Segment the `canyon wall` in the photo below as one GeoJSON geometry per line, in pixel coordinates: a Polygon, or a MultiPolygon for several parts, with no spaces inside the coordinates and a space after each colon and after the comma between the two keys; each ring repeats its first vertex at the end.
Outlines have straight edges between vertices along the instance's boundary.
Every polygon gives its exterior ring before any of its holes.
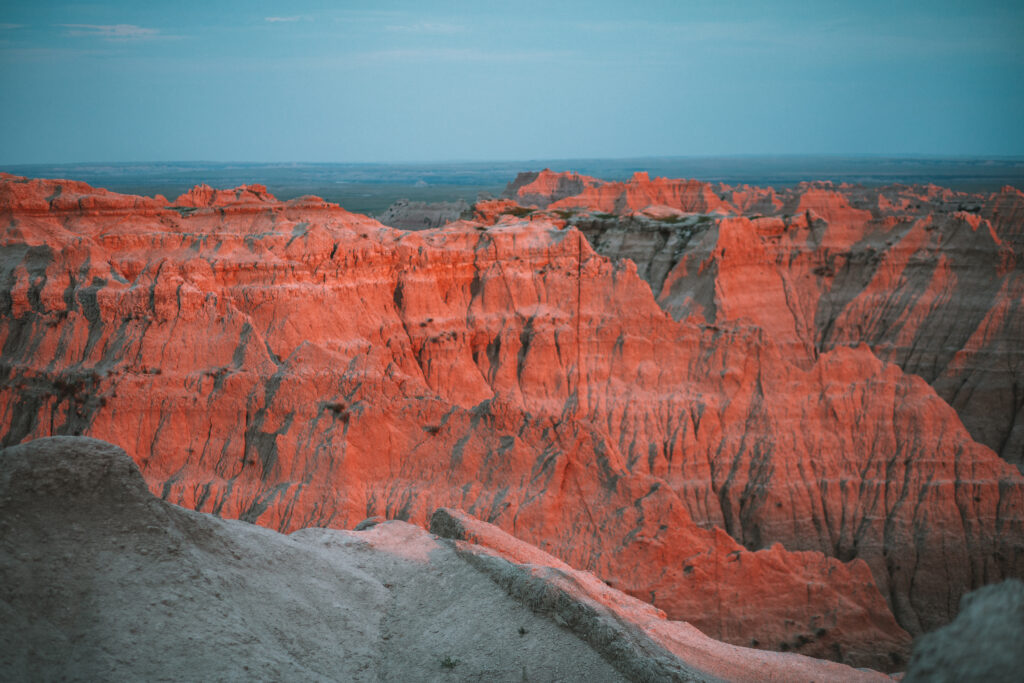
{"type": "MultiPolygon", "coordinates": [[[[225,192],[200,187],[173,202],[111,194],[79,183],[2,177],[0,184],[3,259],[0,274],[0,435],[5,446],[53,434],[83,434],[116,443],[134,457],[153,492],[173,503],[286,531],[311,526],[349,527],[374,514],[424,524],[435,507],[457,506],[728,642],[801,652],[879,668],[900,668],[912,634],[949,622],[963,592],[1024,571],[1024,480],[1017,470],[970,436],[955,412],[924,379],[878,357],[868,346],[805,347],[746,314],[689,315],[675,321],[663,284],[657,301],[632,262],[604,258],[558,215],[495,216],[415,233],[401,232],[310,197],[279,203],[258,185],[225,192]]],[[[721,220],[704,233],[728,233],[721,220]]]]}
{"type": "Polygon", "coordinates": [[[973,438],[1021,469],[1024,465],[1024,279],[1024,194],[1010,186],[990,195],[974,195],[932,186],[894,186],[875,188],[812,182],[780,190],[636,176],[626,183],[607,183],[594,179],[573,181],[586,189],[569,195],[575,185],[548,177],[565,175],[544,171],[530,185],[512,182],[505,195],[580,228],[601,255],[632,259],[666,311],[678,319],[690,318],[708,323],[751,323],[768,333],[795,363],[807,368],[820,354],[839,347],[868,344],[874,355],[926,380],[958,413],[973,438]]]}

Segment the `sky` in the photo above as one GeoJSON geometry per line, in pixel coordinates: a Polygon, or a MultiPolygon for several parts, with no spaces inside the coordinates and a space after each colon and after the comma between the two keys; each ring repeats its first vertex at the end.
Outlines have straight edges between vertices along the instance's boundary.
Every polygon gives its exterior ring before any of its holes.
{"type": "Polygon", "coordinates": [[[791,154],[859,154],[991,157],[1024,155],[1024,2],[953,1],[635,1],[473,1],[279,2],[215,1],[0,2],[0,164],[132,161],[397,162],[791,154]]]}

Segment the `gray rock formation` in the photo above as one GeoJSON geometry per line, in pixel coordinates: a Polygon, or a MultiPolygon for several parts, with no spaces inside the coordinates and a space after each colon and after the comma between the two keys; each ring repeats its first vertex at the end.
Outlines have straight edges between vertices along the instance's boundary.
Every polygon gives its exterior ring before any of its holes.
{"type": "Polygon", "coordinates": [[[998,584],[986,586],[964,596],[961,600],[960,613],[952,623],[920,638],[916,643],[904,681],[908,683],[919,681],[938,683],[988,682],[1021,680],[1024,675],[1024,583],[1015,579],[998,584]]]}
{"type": "Polygon", "coordinates": [[[392,204],[378,217],[380,222],[391,227],[407,230],[422,230],[439,227],[458,219],[470,211],[470,205],[462,200],[451,202],[426,202],[401,199],[392,204]]]}

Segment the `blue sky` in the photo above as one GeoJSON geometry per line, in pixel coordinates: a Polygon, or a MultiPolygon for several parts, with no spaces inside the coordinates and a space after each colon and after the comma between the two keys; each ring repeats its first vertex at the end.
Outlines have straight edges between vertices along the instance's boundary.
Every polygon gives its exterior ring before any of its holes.
{"type": "Polygon", "coordinates": [[[763,154],[915,154],[987,156],[1024,154],[1024,2],[917,2],[708,2],[700,1],[604,2],[259,2],[16,2],[0,1],[0,164],[90,161],[415,161],[763,154]]]}

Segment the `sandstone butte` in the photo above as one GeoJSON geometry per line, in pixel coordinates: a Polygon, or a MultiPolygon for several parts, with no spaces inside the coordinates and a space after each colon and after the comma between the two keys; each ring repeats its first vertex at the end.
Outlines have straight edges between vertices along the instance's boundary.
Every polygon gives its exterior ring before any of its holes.
{"type": "MultiPolygon", "coordinates": [[[[794,356],[799,345],[747,317],[687,315],[657,300],[632,261],[603,257],[557,214],[497,215],[497,222],[460,221],[436,230],[404,233],[311,197],[280,203],[258,185],[223,192],[200,187],[174,201],[118,195],[70,181],[31,180],[5,175],[0,180],[3,267],[0,283],[0,435],[5,446],[48,435],[81,434],[113,442],[133,456],[152,491],[171,503],[288,532],[313,525],[346,529],[373,515],[425,525],[434,508],[458,507],[729,643],[798,652],[886,670],[902,668],[911,636],[951,621],[961,595],[977,586],[1024,574],[1024,480],[1016,468],[973,439],[956,413],[924,379],[880,358],[866,345],[839,344],[794,356]]],[[[773,192],[750,189],[744,206],[772,204],[773,192]]],[[[673,208],[665,196],[654,213],[704,212],[706,207],[673,208]]],[[[711,198],[688,180],[678,196],[711,198]]]]}

